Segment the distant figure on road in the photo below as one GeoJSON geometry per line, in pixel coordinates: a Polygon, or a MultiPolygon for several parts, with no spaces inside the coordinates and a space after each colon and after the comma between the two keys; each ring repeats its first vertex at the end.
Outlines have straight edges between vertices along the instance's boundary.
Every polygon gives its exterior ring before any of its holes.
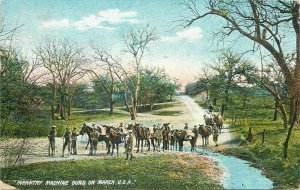
{"type": "Polygon", "coordinates": [[[216,145],[214,146],[218,146],[218,142],[219,130],[216,124],[215,126],[214,124],[213,129],[213,141],[214,141],[216,145]]]}
{"type": "Polygon", "coordinates": [[[55,143],[56,129],[55,130],[56,126],[52,125],[51,128],[51,129],[48,136],[49,141],[49,145],[48,154],[50,157],[50,154],[53,155],[55,154],[55,143]]]}
{"type": "Polygon", "coordinates": [[[69,130],[69,128],[67,125],[66,130],[64,136],[62,137],[64,144],[63,142],[63,146],[62,157],[64,157],[64,152],[67,145],[68,147],[68,157],[70,154],[70,150],[71,138],[71,134],[69,130]]]}

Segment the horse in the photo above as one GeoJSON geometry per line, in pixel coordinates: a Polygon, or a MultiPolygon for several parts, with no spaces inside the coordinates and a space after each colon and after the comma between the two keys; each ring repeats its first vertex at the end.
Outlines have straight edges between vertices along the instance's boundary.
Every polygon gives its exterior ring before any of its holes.
{"type": "MultiPolygon", "coordinates": [[[[111,153],[110,152],[109,146],[110,148],[109,140],[106,135],[106,132],[103,136],[103,130],[106,130],[97,126],[96,130],[99,134],[98,139],[98,141],[104,141],[106,143],[106,147],[108,150],[107,154],[111,153]]],[[[89,139],[86,147],[84,148],[87,149],[88,147],[88,146],[91,142],[90,143],[91,139],[91,133],[93,130],[93,128],[89,126],[88,126],[84,121],[83,126],[79,133],[80,134],[82,135],[86,133],[88,135],[89,139]]]]}
{"type": "Polygon", "coordinates": [[[171,130],[169,134],[170,138],[169,137],[170,141],[170,149],[173,150],[177,150],[177,147],[178,143],[175,137],[176,130],[177,131],[178,131],[176,128],[175,130],[171,130]]]}
{"type": "MultiPolygon", "coordinates": [[[[122,138],[120,133],[118,133],[116,129],[112,126],[107,126],[106,124],[105,128],[106,126],[106,134],[107,134],[110,141],[112,145],[111,157],[114,153],[114,149],[116,148],[117,150],[117,154],[118,156],[119,148],[119,144],[122,142],[121,139],[122,138]]],[[[109,146],[109,150],[110,152],[110,148],[109,146]]]]}
{"type": "Polygon", "coordinates": [[[137,151],[136,151],[138,154],[140,145],[141,143],[141,152],[143,152],[143,143],[145,139],[147,141],[148,149],[147,151],[151,150],[150,149],[150,145],[149,138],[150,134],[148,129],[139,124],[136,124],[134,128],[136,136],[137,142],[137,151]]]}
{"type": "Polygon", "coordinates": [[[176,149],[177,151],[177,144],[178,142],[179,150],[179,151],[183,151],[183,141],[185,141],[186,135],[186,131],[184,130],[175,130],[173,133],[175,139],[176,149]]]}
{"type": "Polygon", "coordinates": [[[199,125],[199,129],[198,129],[200,136],[201,134],[202,140],[202,146],[208,146],[209,144],[209,136],[211,135],[212,131],[212,127],[209,125],[199,125]]]}
{"type": "Polygon", "coordinates": [[[163,151],[166,150],[170,149],[169,148],[169,142],[168,144],[169,140],[170,126],[169,127],[170,123],[164,123],[163,125],[163,129],[162,133],[163,137],[163,151]]]}
{"type": "Polygon", "coordinates": [[[163,132],[164,128],[163,127],[159,128],[160,127],[156,128],[155,133],[154,131],[153,137],[155,141],[156,146],[155,147],[157,148],[154,148],[158,151],[160,151],[160,144],[162,139],[163,141],[163,132]]]}
{"type": "Polygon", "coordinates": [[[213,121],[214,121],[216,125],[219,130],[220,135],[221,134],[221,130],[223,127],[223,120],[222,116],[218,113],[219,114],[213,114],[213,121]]]}

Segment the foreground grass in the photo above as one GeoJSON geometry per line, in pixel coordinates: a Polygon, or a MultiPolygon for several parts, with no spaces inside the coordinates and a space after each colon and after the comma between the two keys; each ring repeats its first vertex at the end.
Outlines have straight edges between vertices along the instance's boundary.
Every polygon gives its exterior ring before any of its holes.
{"type": "MultiPolygon", "coordinates": [[[[254,139],[251,143],[242,146],[234,145],[224,149],[219,150],[225,154],[235,156],[251,162],[256,167],[263,170],[264,172],[274,183],[275,188],[285,189],[288,188],[298,188],[300,181],[300,130],[298,126],[294,127],[289,144],[288,157],[285,161],[283,158],[283,143],[285,139],[288,131],[283,128],[283,123],[278,114],[278,120],[273,122],[273,114],[274,110],[265,108],[267,104],[271,107],[273,103],[273,99],[267,96],[265,97],[261,97],[249,98],[246,105],[244,106],[242,101],[237,97],[233,98],[231,106],[225,112],[225,121],[229,126],[233,137],[232,142],[239,144],[242,140],[246,138],[250,127],[251,127],[254,139]],[[262,139],[264,129],[265,131],[265,139],[263,144],[262,139]]],[[[204,102],[198,101],[200,105],[205,106],[204,102]]],[[[216,112],[218,109],[219,105],[214,108],[216,112]]]]}
{"type": "Polygon", "coordinates": [[[11,169],[2,170],[2,174],[6,174],[10,172],[9,176],[1,177],[3,181],[22,189],[56,189],[63,186],[46,186],[44,185],[47,180],[65,180],[69,181],[80,180],[86,181],[93,180],[115,180],[115,184],[111,185],[104,184],[77,186],[68,185],[63,187],[63,189],[133,189],[219,189],[223,189],[217,180],[220,170],[210,165],[210,160],[200,156],[183,153],[180,154],[170,154],[145,156],[139,157],[131,161],[124,161],[122,157],[107,157],[99,159],[43,163],[37,163],[11,169]],[[15,180],[39,180],[43,181],[43,185],[35,186],[31,185],[27,186],[18,185],[15,180]],[[126,184],[118,184],[118,182],[123,182],[126,184]],[[4,179],[11,179],[7,181],[4,179]]]}

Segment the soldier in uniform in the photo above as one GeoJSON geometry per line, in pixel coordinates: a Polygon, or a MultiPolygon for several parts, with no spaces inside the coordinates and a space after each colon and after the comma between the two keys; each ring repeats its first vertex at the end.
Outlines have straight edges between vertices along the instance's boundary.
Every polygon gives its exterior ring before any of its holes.
{"type": "Polygon", "coordinates": [[[133,156],[133,149],[132,151],[133,147],[133,137],[132,130],[129,130],[129,134],[128,138],[126,142],[126,150],[125,148],[126,155],[126,159],[124,160],[128,160],[130,154],[130,160],[132,160],[133,156]]]}
{"type": "Polygon", "coordinates": [[[96,130],[96,127],[93,127],[93,130],[91,134],[90,135],[90,151],[89,155],[91,156],[96,155],[97,146],[98,142],[98,134],[96,130]]]}
{"type": "Polygon", "coordinates": [[[71,134],[72,141],[71,142],[71,154],[76,155],[77,155],[77,136],[80,134],[78,133],[77,132],[76,126],[75,128],[74,126],[71,134]]]}
{"type": "Polygon", "coordinates": [[[54,126],[51,126],[51,129],[48,136],[49,142],[49,147],[48,154],[50,157],[50,149],[51,151],[51,155],[54,155],[55,153],[55,143],[56,129],[55,130],[56,126],[52,125],[54,126]]]}
{"type": "Polygon", "coordinates": [[[218,146],[218,145],[217,141],[218,143],[219,130],[217,126],[215,125],[214,124],[212,129],[213,137],[213,141],[214,141],[216,145],[214,146],[218,146]]]}
{"type": "Polygon", "coordinates": [[[71,134],[69,130],[69,128],[67,125],[66,130],[64,136],[62,137],[64,141],[63,146],[62,157],[64,157],[64,152],[67,145],[68,147],[68,157],[70,154],[70,150],[71,138],[71,134]]]}

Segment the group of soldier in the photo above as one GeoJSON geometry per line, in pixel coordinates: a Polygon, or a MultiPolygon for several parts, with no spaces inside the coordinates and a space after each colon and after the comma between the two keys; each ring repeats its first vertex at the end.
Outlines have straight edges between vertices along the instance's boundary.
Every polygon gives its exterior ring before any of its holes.
{"type": "MultiPolygon", "coordinates": [[[[63,144],[62,157],[64,157],[64,153],[67,146],[68,148],[68,157],[71,153],[73,155],[77,155],[77,136],[80,134],[76,131],[78,130],[74,126],[72,132],[70,132],[70,128],[67,126],[65,130],[65,132],[62,138],[63,140],[63,144]]],[[[125,160],[129,160],[128,159],[132,160],[133,156],[133,135],[132,130],[128,130],[128,135],[125,142],[125,152],[126,156],[125,160]]],[[[96,128],[93,124],[93,130],[90,136],[89,143],[90,141],[90,150],[89,155],[95,155],[97,149],[98,137],[98,131],[97,133],[96,128]]],[[[49,150],[48,152],[49,156],[55,154],[55,144],[56,128],[53,124],[50,131],[48,136],[49,142],[49,150]]],[[[210,121],[206,122],[206,124],[212,126],[212,130],[213,140],[215,142],[216,146],[218,146],[217,141],[218,141],[219,131],[218,127],[214,124],[212,119],[210,123],[210,121]]],[[[196,136],[198,136],[198,132],[197,127],[196,125],[192,131],[196,136]]],[[[208,114],[211,115],[213,107],[211,105],[209,108],[208,114]]],[[[184,129],[186,130],[188,129],[188,125],[186,122],[185,125],[184,129]]]]}
{"type": "MultiPolygon", "coordinates": [[[[78,130],[74,126],[72,132],[70,132],[70,128],[67,126],[65,130],[65,132],[62,138],[63,140],[63,144],[62,157],[64,157],[64,155],[66,147],[68,147],[68,157],[71,153],[73,155],[77,155],[77,136],[80,134],[76,131],[78,130]]],[[[133,156],[133,135],[132,130],[127,131],[129,132],[128,136],[125,142],[125,149],[126,159],[124,160],[128,160],[128,159],[132,160],[133,156]]],[[[55,153],[55,144],[56,130],[56,126],[52,125],[48,136],[49,142],[49,147],[48,156],[52,155],[52,157],[55,153]]],[[[96,127],[93,126],[93,130],[90,136],[89,143],[90,141],[90,150],[89,155],[95,155],[97,149],[98,137],[98,132],[96,131],[96,127]]]]}
{"type": "MultiPolygon", "coordinates": [[[[63,146],[62,157],[64,157],[64,153],[67,146],[68,148],[68,155],[73,154],[73,155],[77,155],[77,137],[79,134],[77,131],[76,127],[73,127],[72,133],[71,131],[70,133],[70,128],[67,126],[65,130],[65,132],[62,138],[63,140],[63,146]]],[[[48,136],[49,142],[49,149],[48,153],[49,157],[51,155],[53,156],[55,153],[55,144],[56,130],[56,126],[52,125],[54,126],[51,126],[51,129],[48,136]]]]}

